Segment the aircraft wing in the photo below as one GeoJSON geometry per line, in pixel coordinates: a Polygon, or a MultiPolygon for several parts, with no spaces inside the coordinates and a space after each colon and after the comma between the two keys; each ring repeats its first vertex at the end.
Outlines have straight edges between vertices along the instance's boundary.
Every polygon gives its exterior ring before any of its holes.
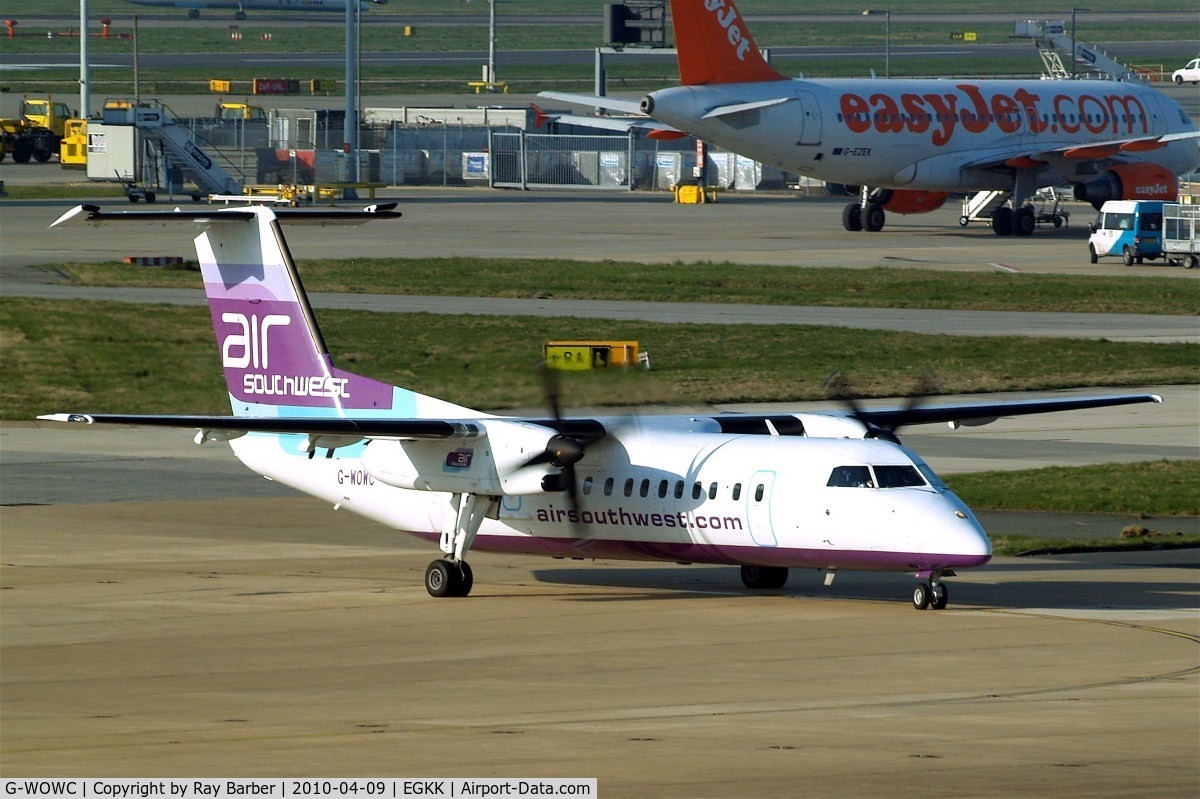
{"type": "Polygon", "coordinates": [[[981,426],[1006,417],[1145,403],[1162,403],[1162,396],[1151,394],[1128,394],[1120,395],[1004,401],[891,408],[862,408],[853,412],[854,416],[867,423],[889,429],[912,425],[945,422],[956,428],[960,426],[981,426]]]}
{"type": "Polygon", "coordinates": [[[1039,168],[1047,165],[1047,159],[1055,157],[1085,160],[1105,158],[1124,153],[1136,153],[1150,151],[1164,147],[1172,142],[1200,138],[1200,130],[1154,136],[1142,136],[1121,138],[1082,145],[1077,143],[1044,149],[1030,150],[1027,146],[1017,145],[1001,149],[986,150],[963,162],[962,168],[986,168],[1002,166],[1024,168],[1039,168]]]}

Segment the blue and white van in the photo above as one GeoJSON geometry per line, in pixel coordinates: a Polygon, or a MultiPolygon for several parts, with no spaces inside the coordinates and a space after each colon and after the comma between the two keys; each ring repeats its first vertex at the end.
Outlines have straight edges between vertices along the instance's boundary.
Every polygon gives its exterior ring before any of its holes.
{"type": "Polygon", "coordinates": [[[1097,263],[1100,257],[1120,256],[1126,266],[1142,263],[1144,259],[1164,258],[1162,246],[1163,202],[1144,200],[1112,200],[1104,203],[1096,221],[1090,225],[1089,250],[1091,263],[1097,263]]]}

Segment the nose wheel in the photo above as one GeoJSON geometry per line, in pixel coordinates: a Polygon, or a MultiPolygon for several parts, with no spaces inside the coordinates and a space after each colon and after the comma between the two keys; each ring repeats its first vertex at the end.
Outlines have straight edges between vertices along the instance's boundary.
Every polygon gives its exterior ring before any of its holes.
{"type": "Polygon", "coordinates": [[[933,580],[929,583],[921,582],[914,587],[912,597],[914,607],[918,610],[923,610],[930,608],[937,610],[943,609],[947,606],[949,598],[947,585],[937,580],[933,580]]]}

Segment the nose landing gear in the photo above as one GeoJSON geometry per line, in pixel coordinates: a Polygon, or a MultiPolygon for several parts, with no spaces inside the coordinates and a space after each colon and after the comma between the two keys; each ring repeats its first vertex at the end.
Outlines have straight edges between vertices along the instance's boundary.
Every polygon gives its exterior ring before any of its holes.
{"type": "Polygon", "coordinates": [[[930,577],[930,581],[918,583],[913,590],[912,599],[914,607],[918,610],[924,610],[928,608],[939,610],[946,608],[949,599],[948,588],[940,579],[943,575],[939,572],[934,572],[930,577]]]}

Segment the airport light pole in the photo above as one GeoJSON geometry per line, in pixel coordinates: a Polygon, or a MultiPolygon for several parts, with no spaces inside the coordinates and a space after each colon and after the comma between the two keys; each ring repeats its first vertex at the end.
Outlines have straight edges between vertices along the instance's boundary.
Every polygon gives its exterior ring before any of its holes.
{"type": "Polygon", "coordinates": [[[88,118],[90,105],[89,68],[88,0],[80,0],[80,45],[79,49],[80,57],[80,93],[79,116],[84,119],[88,118]]]}
{"type": "Polygon", "coordinates": [[[1071,79],[1077,79],[1077,71],[1076,67],[1077,63],[1076,22],[1076,16],[1077,12],[1087,12],[1091,10],[1090,8],[1072,7],[1071,26],[1072,56],[1071,79]]]}
{"type": "Polygon", "coordinates": [[[891,34],[891,26],[890,21],[891,13],[890,9],[867,9],[862,12],[863,16],[885,15],[886,27],[885,50],[885,78],[890,78],[891,34]]]}

